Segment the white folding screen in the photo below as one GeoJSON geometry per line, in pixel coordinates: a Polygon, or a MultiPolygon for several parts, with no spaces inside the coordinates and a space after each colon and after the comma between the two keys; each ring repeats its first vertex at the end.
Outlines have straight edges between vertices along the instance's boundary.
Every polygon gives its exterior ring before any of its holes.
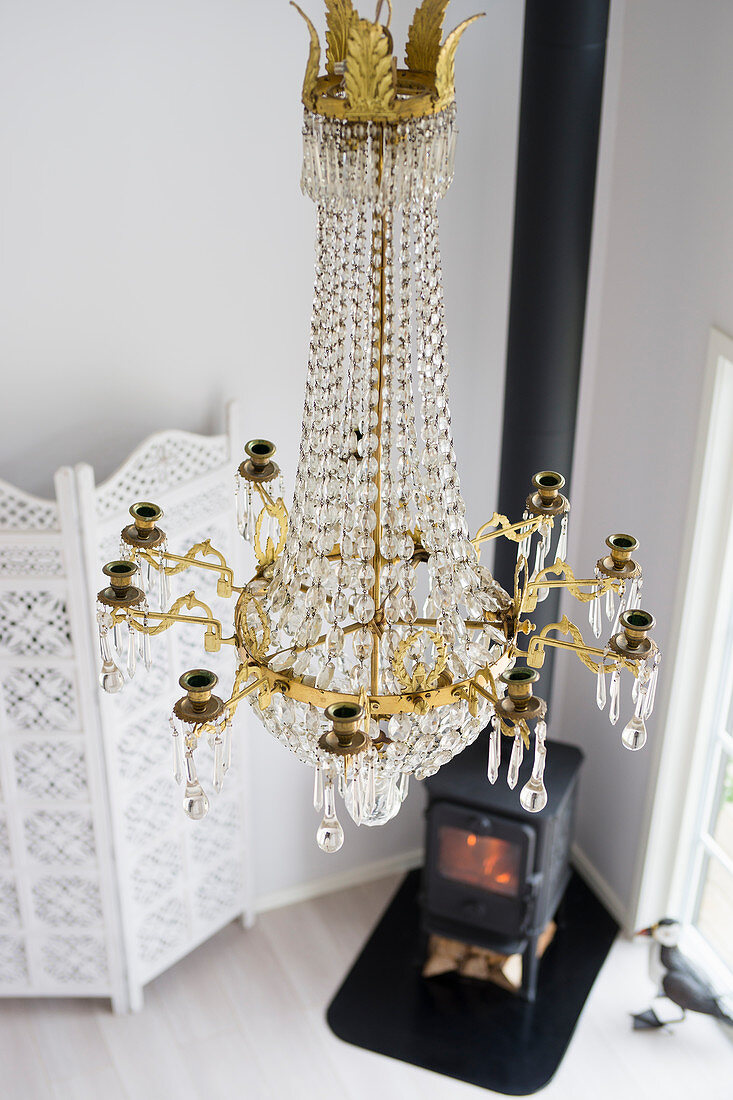
{"type": "Polygon", "coordinates": [[[78,533],[73,524],[73,477],[68,470],[57,475],[58,503],[34,498],[0,482],[0,992],[4,995],[110,996],[118,1010],[127,1006],[101,764],[98,712],[90,668],[91,651],[78,533]]]}
{"type": "MultiPolygon", "coordinates": [[[[57,504],[35,500],[5,486],[0,493],[0,753],[0,861],[5,859],[0,886],[0,994],[110,995],[117,1008],[141,1006],[143,985],[238,915],[251,918],[251,892],[246,860],[244,737],[235,735],[233,766],[205,821],[192,823],[182,813],[182,791],[173,783],[168,719],[181,672],[203,664],[219,674],[224,698],[233,677],[235,653],[228,645],[218,654],[204,654],[201,627],[175,627],[153,639],[153,668],[140,665],[120,696],[105,697],[96,684],[98,660],[93,595],[102,584],[101,565],[119,555],[119,534],[129,504],[142,498],[161,504],[170,549],[181,553],[208,537],[239,572],[243,545],[236,532],[233,501],[233,473],[239,448],[234,438],[235,409],[229,408],[229,432],[210,438],[176,431],[158,433],[139,447],[109,480],[96,487],[90,466],[58,471],[57,504]]],[[[194,588],[226,626],[231,621],[232,603],[219,600],[209,571],[190,569],[172,577],[173,598],[194,588]]],[[[197,753],[204,782],[208,763],[205,748],[197,753]]]]}

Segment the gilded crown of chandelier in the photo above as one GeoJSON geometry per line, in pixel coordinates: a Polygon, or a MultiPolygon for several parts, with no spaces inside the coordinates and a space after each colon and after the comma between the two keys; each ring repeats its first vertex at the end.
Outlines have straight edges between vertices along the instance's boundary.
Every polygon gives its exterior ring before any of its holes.
{"type": "Polygon", "coordinates": [[[235,646],[240,661],[228,698],[215,696],[216,676],[204,668],[184,673],[171,720],[175,780],[185,783],[184,809],[198,819],[210,806],[193,759],[203,740],[212,747],[213,791],[220,790],[231,761],[232,719],[245,697],[270,733],[314,771],[314,805],[323,815],[316,839],[323,851],[336,852],[344,841],[335,797],[337,793],[356,824],[381,825],[398,813],[411,775],[424,780],[468,745],[489,725],[488,780],[497,781],[503,735],[509,739],[508,784],[516,787],[525,751],[533,751],[532,773],[519,794],[522,807],[535,813],[545,806],[546,705],[534,692],[548,646],[572,652],[595,676],[597,705],[619,721],[622,672],[631,674],[633,715],[622,733],[624,747],[641,749],[655,697],[659,652],[649,635],[655,619],[641,608],[642,571],[634,557],[639,545],[630,534],[611,534],[591,576],[576,577],[566,561],[569,507],[561,474],[543,470],[533,477],[521,518],[514,522],[497,512],[470,538],[452,440],[437,204],[452,180],[455,141],[454,54],[467,20],[442,40],[447,0],[425,0],[413,16],[403,70],[396,66],[388,24],[361,19],[348,0],[328,0],[326,74],[319,76],[320,44],[309,19],[310,51],[305,75],[302,189],[316,204],[317,224],[314,296],[302,431],[292,504],[288,511],[275,447],[269,440],[252,439],[235,474],[237,524],[257,560],[253,578],[239,587],[223,555],[206,540],[177,555],[169,550],[156,503],[134,503],[121,537],[120,559],[103,567],[109,583],[97,596],[103,688],[112,694],[152,659],[151,638],[179,622],[201,624],[205,652],[235,646]],[[231,635],[193,591],[172,601],[169,578],[190,568],[214,572],[218,596],[234,600],[231,635]],[[604,644],[588,644],[569,617],[538,630],[529,616],[554,587],[588,605],[591,632],[604,644]],[[518,548],[512,592],[505,592],[479,558],[484,547],[497,537],[511,540],[518,548]]]}

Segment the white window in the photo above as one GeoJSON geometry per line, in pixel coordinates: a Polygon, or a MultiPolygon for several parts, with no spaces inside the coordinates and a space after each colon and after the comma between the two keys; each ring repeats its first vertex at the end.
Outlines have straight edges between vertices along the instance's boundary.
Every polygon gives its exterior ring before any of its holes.
{"type": "Polygon", "coordinates": [[[686,520],[680,515],[682,576],[671,650],[664,657],[669,687],[656,786],[646,847],[637,873],[637,904],[632,909],[631,921],[637,928],[669,914],[687,923],[692,946],[725,987],[733,974],[733,340],[712,329],[709,346],[708,365],[691,500],[686,520]]]}
{"type": "Polygon", "coordinates": [[[733,971],[733,606],[729,610],[729,624],[723,658],[723,680],[719,687],[713,722],[709,732],[707,758],[702,787],[698,797],[698,816],[690,845],[688,878],[684,888],[682,918],[692,924],[729,970],[733,971]]]}

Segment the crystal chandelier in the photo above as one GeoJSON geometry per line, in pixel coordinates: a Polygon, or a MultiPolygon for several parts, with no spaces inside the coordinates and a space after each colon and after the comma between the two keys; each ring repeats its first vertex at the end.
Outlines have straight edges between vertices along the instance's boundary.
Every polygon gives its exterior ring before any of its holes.
{"type": "Polygon", "coordinates": [[[158,505],[142,502],[130,507],[133,522],[122,530],[120,559],[104,567],[109,583],[97,596],[103,689],[118,692],[139,661],[151,665],[150,638],[180,621],[202,625],[206,652],[234,645],[240,662],[228,698],[213,694],[218,678],[205,668],[185,672],[171,720],[175,780],[185,783],[184,809],[191,818],[202,818],[210,805],[196,771],[195,751],[204,735],[213,747],[213,790],[220,791],[230,760],[232,718],[245,697],[270,733],[315,771],[314,807],[323,814],[316,841],[325,852],[336,852],[344,841],[336,809],[337,792],[355,823],[376,826],[394,818],[407,794],[409,777],[428,778],[489,727],[488,780],[497,780],[503,736],[508,738],[508,786],[516,786],[524,752],[533,751],[533,770],[518,799],[533,813],[545,807],[546,703],[534,693],[547,646],[569,650],[595,675],[597,705],[619,721],[622,670],[631,673],[633,714],[621,739],[631,751],[643,747],[654,698],[660,651],[648,635],[655,620],[640,608],[642,572],[633,556],[638,542],[628,534],[612,534],[591,578],[576,578],[566,560],[568,510],[561,474],[545,470],[534,477],[521,519],[514,523],[497,512],[470,538],[452,441],[437,204],[451,183],[456,135],[454,64],[457,43],[473,16],[441,40],[446,0],[423,0],[409,29],[405,69],[397,68],[388,23],[360,18],[348,0],[327,0],[326,73],[321,76],[319,36],[305,14],[311,45],[305,73],[302,188],[317,206],[317,230],[314,297],[301,443],[292,506],[288,515],[273,443],[251,440],[235,477],[238,526],[257,558],[254,577],[240,588],[223,556],[206,541],[177,556],[168,549],[158,505]],[[215,571],[220,596],[235,599],[231,636],[194,592],[171,603],[168,577],[189,567],[215,571]],[[528,616],[558,586],[588,606],[591,632],[606,643],[589,646],[568,617],[539,630],[528,616]],[[499,536],[518,546],[513,591],[505,592],[480,560],[481,548],[499,536]]]}

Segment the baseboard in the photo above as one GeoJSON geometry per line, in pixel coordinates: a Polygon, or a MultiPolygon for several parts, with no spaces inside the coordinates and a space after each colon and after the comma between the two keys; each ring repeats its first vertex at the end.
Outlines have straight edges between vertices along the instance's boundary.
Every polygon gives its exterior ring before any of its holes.
{"type": "Polygon", "coordinates": [[[395,873],[406,872],[422,865],[424,857],[424,849],[417,849],[363,865],[341,873],[309,881],[263,895],[255,901],[256,912],[261,912],[294,904],[327,894],[371,882],[395,873]]]}
{"type": "Polygon", "coordinates": [[[584,852],[577,844],[573,844],[571,850],[571,863],[587,884],[595,893],[620,925],[622,929],[626,931],[627,917],[627,907],[599,872],[584,852]]]}
{"type": "MultiPolygon", "coordinates": [[[[404,873],[422,865],[424,858],[424,849],[416,849],[378,861],[362,865],[344,872],[309,881],[262,895],[255,903],[255,909],[258,913],[294,904],[327,894],[374,881],[392,874],[404,873]]],[[[623,928],[626,922],[626,907],[579,846],[574,844],[571,850],[571,862],[581,876],[593,890],[623,928]]]]}

